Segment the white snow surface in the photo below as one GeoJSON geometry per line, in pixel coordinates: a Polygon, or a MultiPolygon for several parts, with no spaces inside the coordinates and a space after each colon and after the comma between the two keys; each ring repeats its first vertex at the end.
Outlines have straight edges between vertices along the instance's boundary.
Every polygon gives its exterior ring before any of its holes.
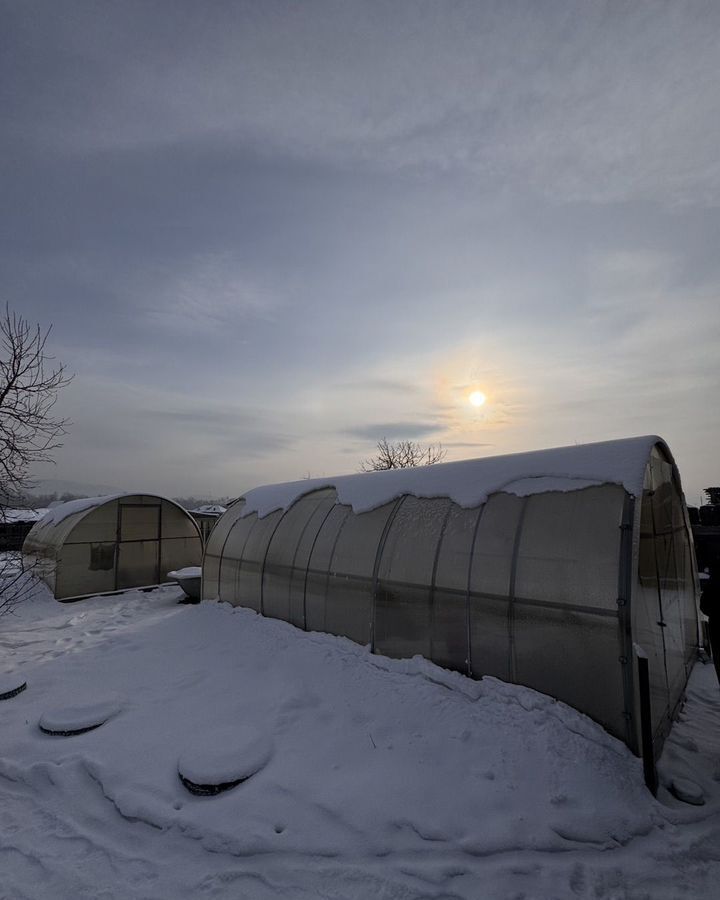
{"type": "Polygon", "coordinates": [[[218,516],[223,514],[226,510],[226,507],[216,504],[207,504],[188,511],[193,514],[208,515],[214,515],[218,516]]]}
{"type": "Polygon", "coordinates": [[[26,691],[0,705],[0,897],[9,900],[151,900],[309,898],[408,900],[603,898],[615,900],[669,900],[714,896],[720,876],[720,696],[712,665],[697,665],[691,677],[687,705],[667,742],[659,767],[662,788],[656,801],[644,787],[641,762],[588,718],[544,695],[490,678],[475,682],[418,658],[400,661],[377,656],[345,639],[309,632],[223,604],[178,605],[181,589],[173,585],[63,605],[39,584],[34,598],[0,620],[1,670],[29,683],[26,691]],[[266,765],[245,783],[216,797],[192,797],[178,779],[178,757],[194,744],[203,761],[222,763],[242,724],[267,736],[275,748],[266,765]],[[36,724],[46,710],[99,702],[112,695],[126,698],[122,711],[95,731],[65,739],[43,736],[36,724]],[[667,790],[674,779],[689,779],[703,789],[704,806],[683,804],[667,790]]]}
{"type": "Polygon", "coordinates": [[[550,491],[570,491],[607,483],[622,485],[632,496],[640,496],[647,461],[653,445],[659,442],[666,446],[660,437],[652,435],[624,439],[411,468],[305,480],[256,488],[245,493],[242,517],[256,512],[260,518],[277,509],[287,509],[301,496],[323,488],[335,488],[340,504],[350,505],[356,513],[371,510],[406,494],[425,498],[446,496],[462,507],[473,508],[485,502],[490,494],[503,491],[523,496],[550,491]]]}
{"type": "Polygon", "coordinates": [[[195,736],[179,757],[178,764],[178,772],[184,777],[197,785],[217,785],[248,778],[258,772],[270,759],[272,752],[272,741],[268,734],[242,722],[238,722],[207,731],[195,736]]]}

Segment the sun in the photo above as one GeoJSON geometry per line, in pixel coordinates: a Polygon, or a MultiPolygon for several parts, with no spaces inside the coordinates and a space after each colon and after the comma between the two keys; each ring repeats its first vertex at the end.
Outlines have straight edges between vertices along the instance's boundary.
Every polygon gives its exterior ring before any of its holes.
{"type": "Polygon", "coordinates": [[[468,399],[471,405],[478,408],[484,405],[486,401],[486,396],[480,390],[476,390],[469,394],[468,399]]]}

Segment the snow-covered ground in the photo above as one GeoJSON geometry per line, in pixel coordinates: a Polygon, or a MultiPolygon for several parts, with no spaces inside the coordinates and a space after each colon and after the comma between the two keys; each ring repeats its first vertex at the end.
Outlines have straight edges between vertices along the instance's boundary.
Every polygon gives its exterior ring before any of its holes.
{"type": "Polygon", "coordinates": [[[299,631],[286,624],[220,604],[180,605],[181,588],[168,586],[61,606],[42,588],[14,614],[0,619],[0,678],[4,687],[27,680],[27,689],[0,704],[0,899],[11,900],[142,898],[379,898],[387,900],[418,898],[611,898],[624,900],[717,897],[720,883],[720,694],[711,665],[695,667],[685,711],[666,746],[660,777],[691,779],[706,795],[702,807],[681,803],[662,788],[657,801],[644,788],[641,763],[591,720],[543,695],[489,678],[477,683],[418,659],[399,662],[376,656],[344,639],[299,631]],[[198,776],[250,774],[240,785],[216,796],[192,796],[177,777],[179,760],[198,776]],[[66,737],[43,734],[39,721],[88,725],[95,713],[113,713],[96,729],[66,737]]]}

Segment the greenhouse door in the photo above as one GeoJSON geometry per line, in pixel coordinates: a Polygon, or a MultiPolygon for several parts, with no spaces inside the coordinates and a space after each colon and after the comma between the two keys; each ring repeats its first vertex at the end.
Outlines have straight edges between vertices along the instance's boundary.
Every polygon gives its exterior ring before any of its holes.
{"type": "Polygon", "coordinates": [[[120,504],[118,515],[118,534],[119,538],[116,589],[157,584],[160,580],[160,537],[161,505],[120,504]]]}

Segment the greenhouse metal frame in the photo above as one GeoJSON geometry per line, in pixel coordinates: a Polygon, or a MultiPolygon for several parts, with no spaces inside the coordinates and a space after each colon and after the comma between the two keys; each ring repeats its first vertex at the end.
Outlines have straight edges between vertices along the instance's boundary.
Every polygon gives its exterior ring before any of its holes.
{"type": "Polygon", "coordinates": [[[473,677],[492,676],[540,690],[588,714],[638,754],[643,750],[642,703],[650,715],[645,752],[657,756],[682,698],[698,645],[697,580],[692,539],[679,476],[668,446],[656,435],[575,447],[444,464],[411,471],[366,474],[255,489],[239,500],[222,516],[208,540],[203,571],[203,597],[241,605],[303,628],[345,636],[384,655],[405,658],[417,654],[473,677]],[[649,696],[642,701],[637,659],[647,658],[649,696]]]}

